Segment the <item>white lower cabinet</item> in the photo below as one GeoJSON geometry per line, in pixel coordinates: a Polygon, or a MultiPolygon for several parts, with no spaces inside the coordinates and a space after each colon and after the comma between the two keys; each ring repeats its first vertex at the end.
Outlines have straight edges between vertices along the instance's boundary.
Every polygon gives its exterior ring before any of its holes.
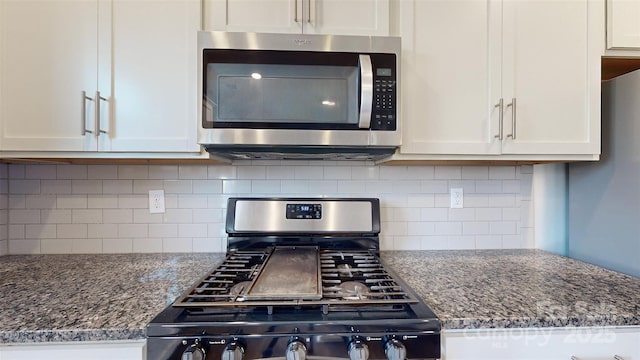
{"type": "Polygon", "coordinates": [[[51,343],[18,344],[4,345],[0,345],[0,360],[29,360],[36,359],[59,360],[84,360],[88,359],[97,360],[142,360],[146,359],[146,340],[133,340],[131,341],[105,342],[51,343]]]}
{"type": "Polygon", "coordinates": [[[443,341],[443,360],[482,360],[486,359],[551,360],[640,360],[640,327],[582,327],[569,329],[563,328],[531,328],[454,330],[444,332],[443,341]]]}

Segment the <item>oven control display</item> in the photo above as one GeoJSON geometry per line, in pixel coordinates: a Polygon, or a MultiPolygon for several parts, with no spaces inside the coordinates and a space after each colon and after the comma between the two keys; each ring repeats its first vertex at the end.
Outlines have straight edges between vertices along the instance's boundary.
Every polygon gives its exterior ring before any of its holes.
{"type": "Polygon", "coordinates": [[[322,219],[322,204],[286,204],[286,219],[322,219]]]}

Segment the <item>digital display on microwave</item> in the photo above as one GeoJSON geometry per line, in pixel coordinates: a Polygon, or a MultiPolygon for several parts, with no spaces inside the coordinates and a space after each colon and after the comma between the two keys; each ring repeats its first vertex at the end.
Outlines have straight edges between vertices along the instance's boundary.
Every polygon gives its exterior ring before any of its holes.
{"type": "Polygon", "coordinates": [[[376,75],[379,76],[392,76],[392,72],[391,68],[377,68],[376,71],[376,75]]]}

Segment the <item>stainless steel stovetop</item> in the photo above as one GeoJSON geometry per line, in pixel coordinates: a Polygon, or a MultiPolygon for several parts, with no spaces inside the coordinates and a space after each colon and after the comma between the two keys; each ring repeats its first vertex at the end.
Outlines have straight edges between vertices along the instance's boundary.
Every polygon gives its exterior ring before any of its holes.
{"type": "Polygon", "coordinates": [[[362,359],[436,359],[440,357],[440,323],[437,317],[402,280],[383,264],[379,257],[380,208],[378,199],[270,198],[230,198],[227,215],[228,253],[226,260],[206,274],[148,325],[147,355],[149,359],[212,359],[231,360],[272,358],[301,359],[339,358],[362,359]]]}

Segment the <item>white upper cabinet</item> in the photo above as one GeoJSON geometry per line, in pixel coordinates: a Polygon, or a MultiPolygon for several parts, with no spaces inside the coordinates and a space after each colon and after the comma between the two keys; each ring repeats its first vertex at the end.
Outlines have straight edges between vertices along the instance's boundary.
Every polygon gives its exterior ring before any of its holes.
{"type": "Polygon", "coordinates": [[[607,0],[606,4],[607,14],[607,49],[628,49],[640,51],[640,0],[607,0]]]}
{"type": "Polygon", "coordinates": [[[402,89],[402,111],[403,143],[400,157],[407,155],[406,159],[458,159],[482,156],[486,159],[560,160],[595,159],[600,151],[600,42],[602,30],[590,24],[600,24],[596,19],[601,12],[596,1],[585,0],[459,1],[401,1],[399,31],[403,38],[402,89]]]}
{"type": "Polygon", "coordinates": [[[0,6],[0,142],[3,150],[50,150],[73,151],[96,150],[96,139],[84,130],[93,130],[95,118],[95,101],[82,97],[83,90],[87,92],[87,97],[93,98],[97,89],[97,30],[96,21],[99,2],[86,0],[46,1],[1,0],[0,6]]]}
{"type": "Polygon", "coordinates": [[[339,34],[344,35],[389,35],[389,0],[204,0],[205,21],[204,30],[275,33],[339,34]]]}
{"type": "Polygon", "coordinates": [[[184,153],[199,153],[196,137],[196,35],[200,27],[200,0],[174,0],[156,1],[134,0],[0,0],[1,66],[0,118],[2,126],[0,146],[3,151],[141,152],[184,153]]]}

